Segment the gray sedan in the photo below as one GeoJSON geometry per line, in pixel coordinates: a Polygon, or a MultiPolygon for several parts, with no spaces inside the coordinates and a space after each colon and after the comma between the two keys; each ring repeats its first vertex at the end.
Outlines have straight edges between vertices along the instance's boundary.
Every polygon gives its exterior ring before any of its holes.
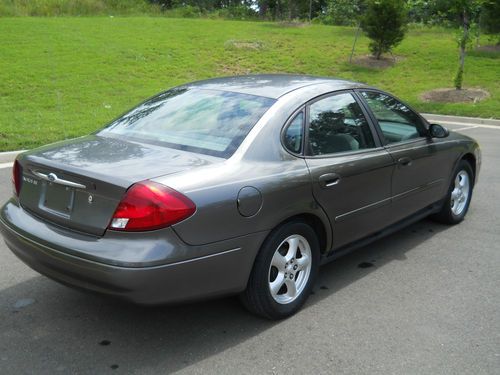
{"type": "Polygon", "coordinates": [[[173,88],[145,101],[92,135],[49,145],[20,154],[13,166],[13,196],[0,211],[0,229],[9,248],[30,267],[55,280],[74,287],[119,297],[141,304],[175,303],[238,293],[248,310],[270,319],[284,318],[298,311],[310,293],[320,265],[427,216],[448,224],[460,223],[467,211],[481,164],[480,148],[473,139],[428,122],[393,95],[359,83],[319,77],[284,75],[257,75],[206,80],[173,88]]]}

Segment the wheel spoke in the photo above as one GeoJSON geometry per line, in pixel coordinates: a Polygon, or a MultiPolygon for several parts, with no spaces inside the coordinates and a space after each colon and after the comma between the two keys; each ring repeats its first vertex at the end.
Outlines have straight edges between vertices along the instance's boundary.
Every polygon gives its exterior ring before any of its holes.
{"type": "Polygon", "coordinates": [[[465,187],[467,181],[467,177],[464,175],[460,174],[461,177],[460,178],[459,184],[461,188],[465,187]]]}
{"type": "Polygon", "coordinates": [[[277,268],[279,272],[284,272],[285,268],[286,261],[285,257],[281,255],[278,251],[276,251],[272,259],[271,265],[277,268]]]}
{"type": "Polygon", "coordinates": [[[281,272],[279,272],[276,278],[273,282],[270,283],[270,289],[271,293],[273,296],[277,296],[280,289],[285,281],[284,278],[284,274],[281,272]]]}
{"type": "Polygon", "coordinates": [[[285,284],[287,288],[287,296],[292,297],[292,298],[296,296],[297,292],[296,284],[294,279],[286,279],[285,282],[285,284]]]}
{"type": "Polygon", "coordinates": [[[454,188],[450,195],[450,204],[451,210],[454,215],[460,215],[464,210],[467,206],[467,201],[470,194],[470,190],[469,174],[464,170],[462,170],[456,175],[454,183],[454,188]]]}
{"type": "Polygon", "coordinates": [[[298,267],[298,271],[302,270],[308,267],[310,263],[310,257],[306,255],[302,254],[301,258],[297,258],[296,260],[298,267]]]}
{"type": "Polygon", "coordinates": [[[287,262],[296,257],[297,252],[299,245],[299,239],[294,237],[295,238],[292,238],[288,241],[289,247],[287,254],[286,253],[285,258],[287,262]]]}

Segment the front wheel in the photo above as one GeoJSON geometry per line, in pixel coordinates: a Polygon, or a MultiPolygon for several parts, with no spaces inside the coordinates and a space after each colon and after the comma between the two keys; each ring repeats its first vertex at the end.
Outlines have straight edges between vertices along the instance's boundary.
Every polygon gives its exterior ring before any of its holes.
{"type": "Polygon", "coordinates": [[[266,240],[261,248],[257,257],[245,292],[240,296],[245,307],[250,311],[260,316],[270,319],[280,319],[291,315],[298,311],[310,294],[318,271],[319,263],[319,243],[315,232],[310,226],[302,222],[294,221],[285,224],[273,232],[266,240]]]}
{"type": "Polygon", "coordinates": [[[472,195],[474,179],[474,175],[470,164],[466,161],[462,160],[459,164],[454,174],[454,177],[450,186],[442,208],[440,212],[433,216],[433,218],[440,222],[447,224],[457,224],[463,220],[468,210],[472,195]]]}

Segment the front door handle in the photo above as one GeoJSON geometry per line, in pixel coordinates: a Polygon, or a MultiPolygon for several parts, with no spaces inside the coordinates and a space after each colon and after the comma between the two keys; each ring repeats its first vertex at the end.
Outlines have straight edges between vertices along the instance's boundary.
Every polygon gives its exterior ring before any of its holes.
{"type": "Polygon", "coordinates": [[[412,159],[408,157],[401,157],[403,158],[399,158],[397,162],[398,162],[399,165],[404,166],[411,166],[412,162],[412,159]]]}
{"type": "Polygon", "coordinates": [[[339,183],[341,178],[338,174],[334,173],[328,173],[320,176],[319,179],[320,185],[325,188],[331,187],[338,184],[339,183]]]}

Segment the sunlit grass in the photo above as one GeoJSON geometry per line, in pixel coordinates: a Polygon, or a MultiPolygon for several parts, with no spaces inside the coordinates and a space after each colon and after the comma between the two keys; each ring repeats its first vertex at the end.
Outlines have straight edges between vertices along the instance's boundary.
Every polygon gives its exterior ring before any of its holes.
{"type": "MultiPolygon", "coordinates": [[[[424,91],[441,87],[451,87],[458,56],[453,32],[441,30],[413,30],[394,53],[404,58],[392,68],[376,70],[351,65],[347,63],[356,29],[324,26],[284,27],[270,23],[226,21],[199,19],[177,19],[140,17],[42,18],[0,18],[0,150],[28,148],[61,139],[79,136],[91,132],[143,99],[174,85],[194,80],[230,74],[277,72],[300,73],[339,77],[362,81],[389,90],[422,111],[475,116],[500,118],[500,67],[498,55],[475,53],[467,57],[464,86],[485,88],[492,96],[483,102],[472,104],[432,104],[420,102],[419,95],[424,91]]],[[[355,50],[358,55],[367,54],[367,40],[361,37],[355,50]]]]}

